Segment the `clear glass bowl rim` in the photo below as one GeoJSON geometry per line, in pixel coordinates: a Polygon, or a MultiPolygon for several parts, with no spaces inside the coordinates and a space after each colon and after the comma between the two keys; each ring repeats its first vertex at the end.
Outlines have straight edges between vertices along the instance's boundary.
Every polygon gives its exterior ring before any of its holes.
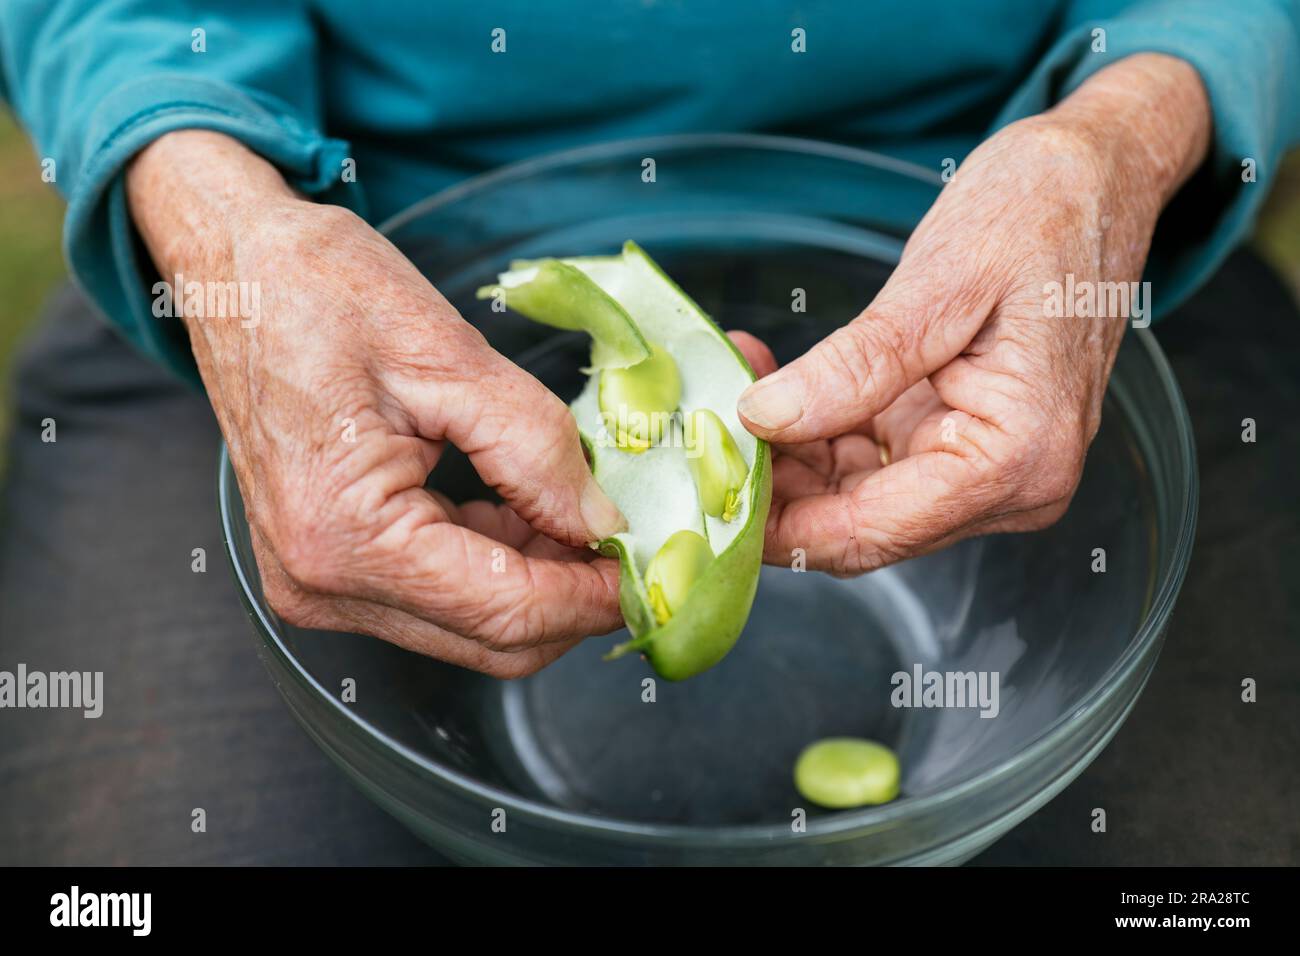
{"type": "MultiPolygon", "coordinates": [[[[1189,563],[1195,532],[1199,487],[1191,420],[1172,370],[1149,328],[1129,329],[1149,357],[1174,412],[1178,454],[1188,476],[1177,511],[1170,571],[1159,581],[1148,614],[1124,651],[1072,712],[1061,715],[1013,755],[949,789],[918,797],[904,797],[887,804],[810,818],[798,839],[812,840],[886,826],[912,817],[935,813],[995,784],[1051,752],[1072,726],[1104,709],[1160,636],[1169,619],[1189,563]]],[[[355,714],[306,671],[281,640],[235,554],[230,500],[233,475],[224,441],[218,467],[218,497],[224,544],[244,602],[263,641],[310,694],[322,699],[343,722],[465,797],[531,816],[555,829],[575,829],[587,835],[601,831],[616,837],[678,845],[722,843],[732,846],[762,844],[791,838],[789,823],[712,826],[653,824],[588,815],[545,804],[484,783],[432,762],[355,714]]],[[[900,174],[941,187],[941,176],[924,167],[858,148],[800,138],[748,133],[699,133],[622,139],[560,151],[510,164],[453,185],[385,220],[377,229],[388,236],[414,220],[460,199],[561,167],[623,156],[686,150],[730,149],[772,151],[839,160],[900,174]]]]}

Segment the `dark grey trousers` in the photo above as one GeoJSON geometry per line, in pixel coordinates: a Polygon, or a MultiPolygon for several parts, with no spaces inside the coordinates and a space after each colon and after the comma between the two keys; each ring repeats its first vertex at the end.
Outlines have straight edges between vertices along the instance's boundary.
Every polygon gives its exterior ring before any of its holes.
{"type": "MultiPolygon", "coordinates": [[[[56,299],[17,367],[17,414],[0,508],[0,669],[105,671],[104,716],[86,720],[77,710],[0,710],[0,864],[423,863],[439,858],[352,788],[295,724],[260,665],[222,553],[214,501],[219,434],[205,401],[132,352],[69,290],[56,299]],[[207,573],[191,571],[195,547],[206,550],[207,573]],[[40,440],[46,418],[56,420],[56,442],[40,440]],[[193,812],[204,809],[207,832],[192,831],[193,812]]],[[[979,859],[988,863],[1294,864],[1300,862],[1300,472],[1300,314],[1275,277],[1255,258],[1239,254],[1197,298],[1159,328],[1196,420],[1202,482],[1202,508],[1196,553],[1161,661],[1142,699],[1114,742],[1070,788],[979,859]],[[1259,681],[1258,703],[1242,704],[1239,685],[1246,676],[1259,681]],[[1108,833],[1095,835],[1088,825],[1093,807],[1107,808],[1108,833]],[[1249,416],[1258,421],[1258,442],[1242,444],[1240,421],[1249,416]]]]}

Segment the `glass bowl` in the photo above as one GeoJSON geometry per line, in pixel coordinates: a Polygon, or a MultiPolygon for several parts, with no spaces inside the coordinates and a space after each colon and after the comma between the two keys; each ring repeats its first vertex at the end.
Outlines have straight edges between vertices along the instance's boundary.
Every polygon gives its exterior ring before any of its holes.
{"type": "MultiPolygon", "coordinates": [[[[1171,371],[1148,330],[1128,334],[1114,369],[1102,423],[1072,508],[1061,522],[1040,534],[989,536],[852,580],[766,567],[752,617],[734,652],[716,668],[680,685],[658,681],[647,703],[648,664],[634,658],[606,664],[600,654],[626,634],[594,638],[534,677],[507,683],[440,663],[363,636],[301,630],[282,623],[263,600],[239,489],[223,455],[219,494],[225,541],[267,667],[293,713],[315,740],[370,797],[455,861],[489,863],[616,864],[920,864],[958,862],[974,855],[1058,793],[1100,752],[1129,713],[1154,664],[1190,554],[1197,494],[1191,426],[1171,371]],[[903,768],[901,796],[888,805],[833,813],[810,806],[792,787],[792,764],[803,745],[826,735],[869,736],[895,748],[903,768]],[[893,706],[893,674],[927,672],[996,673],[1000,694],[995,718],[974,709],[893,706]],[[344,678],[356,680],[356,702],[339,699],[344,678]],[[1096,548],[1106,550],[1106,572],[1093,572],[1096,548]]],[[[746,134],[653,138],[580,149],[502,169],[449,189],[385,223],[384,231],[492,343],[567,399],[579,387],[584,341],[494,312],[472,294],[514,258],[608,252],[634,238],[725,328],[749,328],[786,361],[859,312],[887,277],[908,233],[941,187],[937,175],[873,154],[804,141],[746,134]],[[791,310],[800,289],[808,311],[791,310]]],[[[429,481],[457,499],[484,493],[464,458],[448,455],[429,481]]]]}

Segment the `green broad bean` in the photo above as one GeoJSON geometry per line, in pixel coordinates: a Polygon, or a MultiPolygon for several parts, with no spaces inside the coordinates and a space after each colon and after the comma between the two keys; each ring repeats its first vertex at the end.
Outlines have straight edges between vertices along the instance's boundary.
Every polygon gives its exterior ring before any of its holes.
{"type": "Polygon", "coordinates": [[[893,751],[881,744],[865,739],[835,736],[818,741],[805,748],[796,761],[793,775],[796,788],[803,797],[820,806],[832,809],[843,809],[889,802],[898,795],[900,775],[899,761],[893,751]]]}
{"type": "Polygon", "coordinates": [[[636,453],[643,452],[661,441],[681,400],[681,381],[677,366],[670,354],[660,346],[652,344],[650,357],[630,367],[604,369],[599,374],[599,406],[609,433],[615,436],[617,448],[636,453]]]}
{"type": "Polygon", "coordinates": [[[649,562],[643,575],[650,604],[659,625],[666,624],[676,609],[683,605],[690,590],[714,557],[706,539],[694,531],[682,530],[672,535],[649,562]]]}
{"type": "Polygon", "coordinates": [[[748,474],[748,468],[732,436],[719,416],[709,408],[702,408],[689,413],[685,419],[684,431],[688,462],[706,514],[730,522],[739,514],[740,500],[748,474]]]}

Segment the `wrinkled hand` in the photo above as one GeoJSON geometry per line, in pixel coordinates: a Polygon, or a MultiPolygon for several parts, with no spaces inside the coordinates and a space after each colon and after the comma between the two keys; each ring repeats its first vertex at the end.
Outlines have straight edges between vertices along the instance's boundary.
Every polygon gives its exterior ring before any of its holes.
{"type": "MultiPolygon", "coordinates": [[[[738,409],[752,433],[775,442],[774,497],[766,550],[768,562],[789,564],[795,549],[804,549],[808,566],[846,575],[866,571],[982,533],[1041,529],[1063,515],[1079,480],[1086,452],[1097,430],[1104,391],[1129,316],[1052,317],[1048,284],[1139,281],[1158,212],[1205,153],[1209,113],[1198,78],[1188,65],[1161,55],[1127,59],[1098,74],[1057,110],[1013,124],[990,138],[969,156],[910,238],[896,271],[866,311],[802,357],[748,389],[738,409]],[[1136,146],[1121,135],[1127,122],[1141,132],[1136,146]]],[[[739,343],[761,375],[776,367],[764,346],[742,335],[739,343]]]]}
{"type": "Polygon", "coordinates": [[[349,211],[302,201],[257,157],[218,134],[191,132],[160,140],[135,162],[128,183],[135,218],[164,276],[183,271],[186,280],[258,282],[261,289],[260,318],[252,329],[238,318],[185,318],[195,354],[242,490],[267,599],[281,616],[299,626],[363,632],[438,658],[503,677],[527,675],[586,637],[619,627],[617,563],[596,557],[583,545],[621,528],[623,518],[591,478],[569,409],[541,384],[495,351],[391,244],[349,211]],[[459,507],[422,487],[448,441],[460,449],[507,504],[471,503],[459,507]]]}

